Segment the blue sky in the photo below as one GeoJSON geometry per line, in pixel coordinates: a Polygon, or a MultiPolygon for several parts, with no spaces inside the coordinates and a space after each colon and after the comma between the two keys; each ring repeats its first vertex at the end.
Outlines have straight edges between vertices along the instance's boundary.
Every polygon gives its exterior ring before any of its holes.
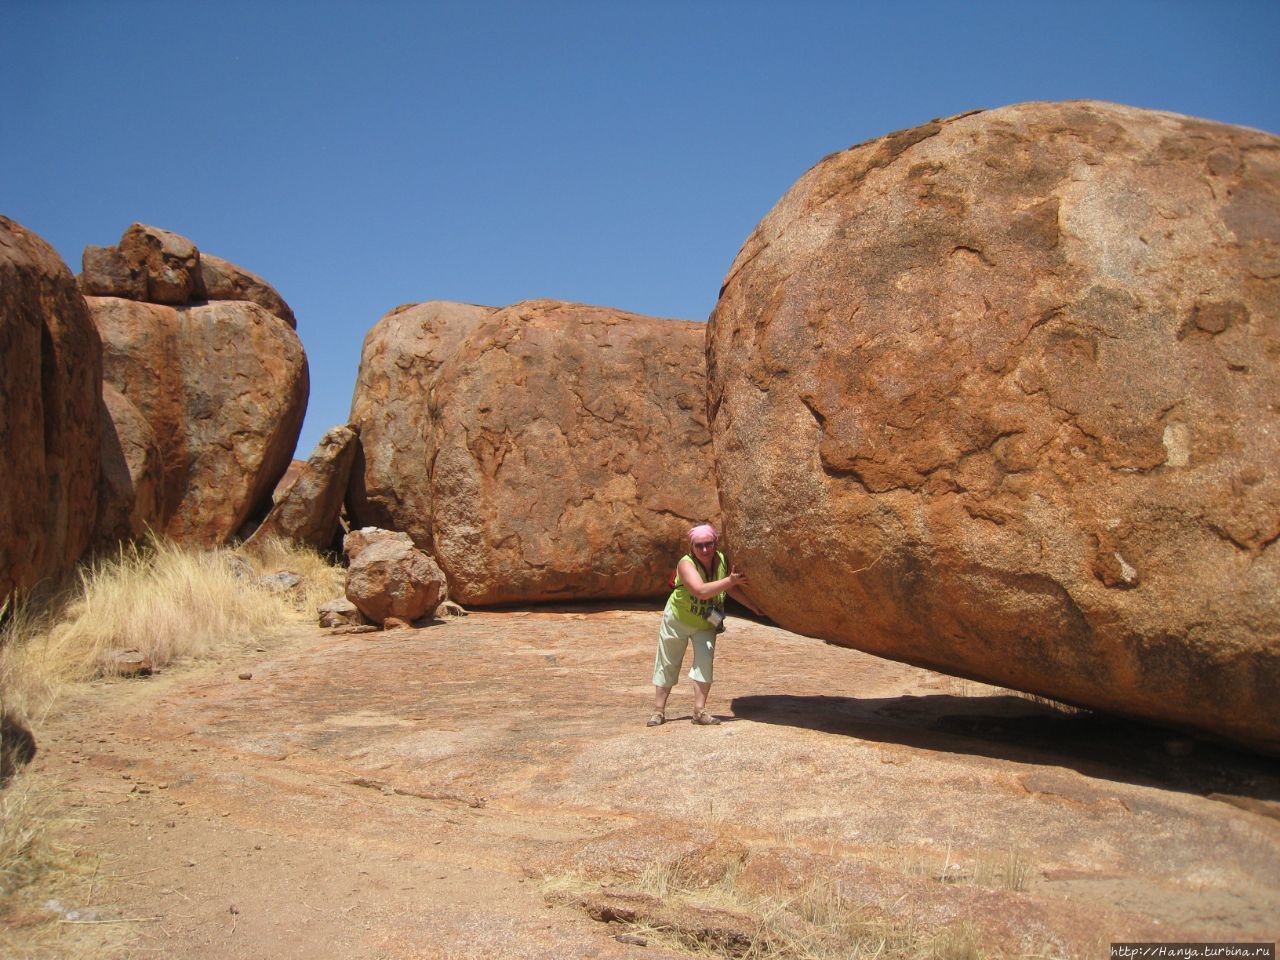
{"type": "Polygon", "coordinates": [[[938,117],[1032,100],[1096,99],[1177,112],[1280,133],[1280,0],[1056,2],[756,2],[752,0],[370,2],[0,0],[0,211],[50,241],[76,273],[85,245],[109,245],[135,220],[171,230],[267,279],[293,307],[311,367],[311,397],[297,455],[307,457],[326,428],[347,421],[363,336],[398,304],[443,299],[502,306],[535,296],[600,304],[657,316],[705,320],[729,264],[752,228],[800,174],[830,152],[938,117]]]}

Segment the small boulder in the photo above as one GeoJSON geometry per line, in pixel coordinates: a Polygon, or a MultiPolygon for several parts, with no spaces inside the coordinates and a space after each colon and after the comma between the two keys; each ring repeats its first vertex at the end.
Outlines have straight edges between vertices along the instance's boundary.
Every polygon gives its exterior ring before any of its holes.
{"type": "Polygon", "coordinates": [[[468,611],[459,604],[454,601],[446,599],[436,609],[433,616],[437,620],[443,620],[468,616],[468,611]]]}
{"type": "Polygon", "coordinates": [[[328,629],[333,628],[365,625],[364,619],[356,605],[344,597],[326,602],[318,608],[319,622],[320,627],[328,629]]]}
{"type": "Polygon", "coordinates": [[[79,279],[80,290],[87,296],[113,296],[135,300],[145,300],[147,295],[145,274],[133,267],[118,247],[104,246],[86,246],[82,256],[82,270],[79,279]]]}
{"type": "Polygon", "coordinates": [[[169,231],[136,223],[129,227],[121,239],[119,250],[129,268],[145,277],[146,299],[154,303],[178,305],[205,298],[200,266],[200,254],[193,241],[169,231]]]}
{"type": "Polygon", "coordinates": [[[154,671],[153,663],[147,655],[136,649],[112,651],[104,656],[101,665],[101,671],[105,676],[127,677],[150,676],[154,671]]]}
{"type": "Polygon", "coordinates": [[[286,593],[302,583],[302,577],[293,571],[281,570],[259,578],[257,584],[272,593],[286,593]]]}
{"type": "Polygon", "coordinates": [[[384,623],[390,616],[412,621],[433,612],[446,597],[446,581],[443,573],[432,558],[416,548],[407,534],[365,528],[348,535],[343,543],[350,563],[345,595],[367,619],[375,623],[384,623]]]}
{"type": "Polygon", "coordinates": [[[205,295],[208,300],[229,300],[254,302],[286,322],[289,327],[296,329],[296,319],[294,313],[278,292],[264,280],[251,272],[212,254],[200,253],[200,269],[205,295]]]}

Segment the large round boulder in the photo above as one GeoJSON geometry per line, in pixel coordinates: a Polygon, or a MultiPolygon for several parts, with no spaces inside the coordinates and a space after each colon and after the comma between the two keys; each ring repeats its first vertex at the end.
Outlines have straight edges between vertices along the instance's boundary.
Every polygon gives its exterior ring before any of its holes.
{"type": "Polygon", "coordinates": [[[290,463],[304,415],[308,392],[308,368],[303,347],[294,330],[260,305],[246,301],[215,301],[196,306],[176,307],[111,297],[86,297],[103,340],[103,377],[137,408],[155,432],[161,451],[163,477],[158,499],[158,531],[186,545],[209,546],[226,543],[252,518],[261,518],[269,508],[273,488],[290,463]]]}
{"type": "Polygon", "coordinates": [[[1089,706],[1225,735],[1272,751],[1280,747],[1280,372],[1280,138],[1213,122],[1095,102],[1025,104],[938,121],[832,154],[806,173],[761,222],[733,263],[708,328],[709,398],[720,484],[727,533],[757,601],[780,625],[851,647],[1089,706]]]}
{"type": "Polygon", "coordinates": [[[5,456],[4,482],[0,484],[0,605],[12,592],[25,590],[42,581],[58,581],[72,569],[89,545],[97,513],[102,362],[99,338],[71,271],[49,244],[14,221],[0,215],[0,444],[5,456]]]}
{"type": "Polygon", "coordinates": [[[641,316],[610,308],[543,300],[516,304],[485,318],[436,373],[430,407],[434,452],[431,467],[434,554],[450,580],[450,595],[463,604],[486,605],[580,599],[653,597],[663,591],[687,527],[719,513],[706,418],[702,324],[641,316]]]}

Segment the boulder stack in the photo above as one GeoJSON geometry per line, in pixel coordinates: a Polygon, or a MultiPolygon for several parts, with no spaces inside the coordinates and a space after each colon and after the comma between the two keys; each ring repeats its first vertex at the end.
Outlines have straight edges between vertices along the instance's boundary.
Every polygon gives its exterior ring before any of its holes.
{"type": "Polygon", "coordinates": [[[216,301],[194,306],[176,307],[110,297],[87,297],[102,339],[104,379],[132,403],[154,430],[161,451],[162,481],[158,499],[158,531],[181,543],[212,547],[229,541],[249,519],[261,517],[269,507],[272,490],[290,463],[306,407],[308,376],[305,353],[293,329],[258,304],[246,301],[216,301]]]}
{"type": "Polygon", "coordinates": [[[79,285],[87,296],[112,297],[177,306],[220,300],[255,302],[293,328],[297,326],[293,312],[276,290],[258,276],[221,258],[202,252],[188,238],[156,227],[135,223],[128,227],[117,246],[89,246],[84,250],[79,285]]]}

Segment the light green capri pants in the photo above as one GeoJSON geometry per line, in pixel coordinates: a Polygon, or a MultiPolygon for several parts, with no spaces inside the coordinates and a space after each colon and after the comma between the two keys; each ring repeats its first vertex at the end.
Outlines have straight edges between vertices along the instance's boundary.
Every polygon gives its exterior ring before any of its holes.
{"type": "Polygon", "coordinates": [[[690,640],[693,646],[693,662],[688,675],[693,681],[712,683],[716,633],[712,627],[700,628],[690,626],[679,620],[674,610],[668,607],[664,612],[660,628],[653,677],[654,686],[670,688],[677,684],[681,663],[690,640]]]}

